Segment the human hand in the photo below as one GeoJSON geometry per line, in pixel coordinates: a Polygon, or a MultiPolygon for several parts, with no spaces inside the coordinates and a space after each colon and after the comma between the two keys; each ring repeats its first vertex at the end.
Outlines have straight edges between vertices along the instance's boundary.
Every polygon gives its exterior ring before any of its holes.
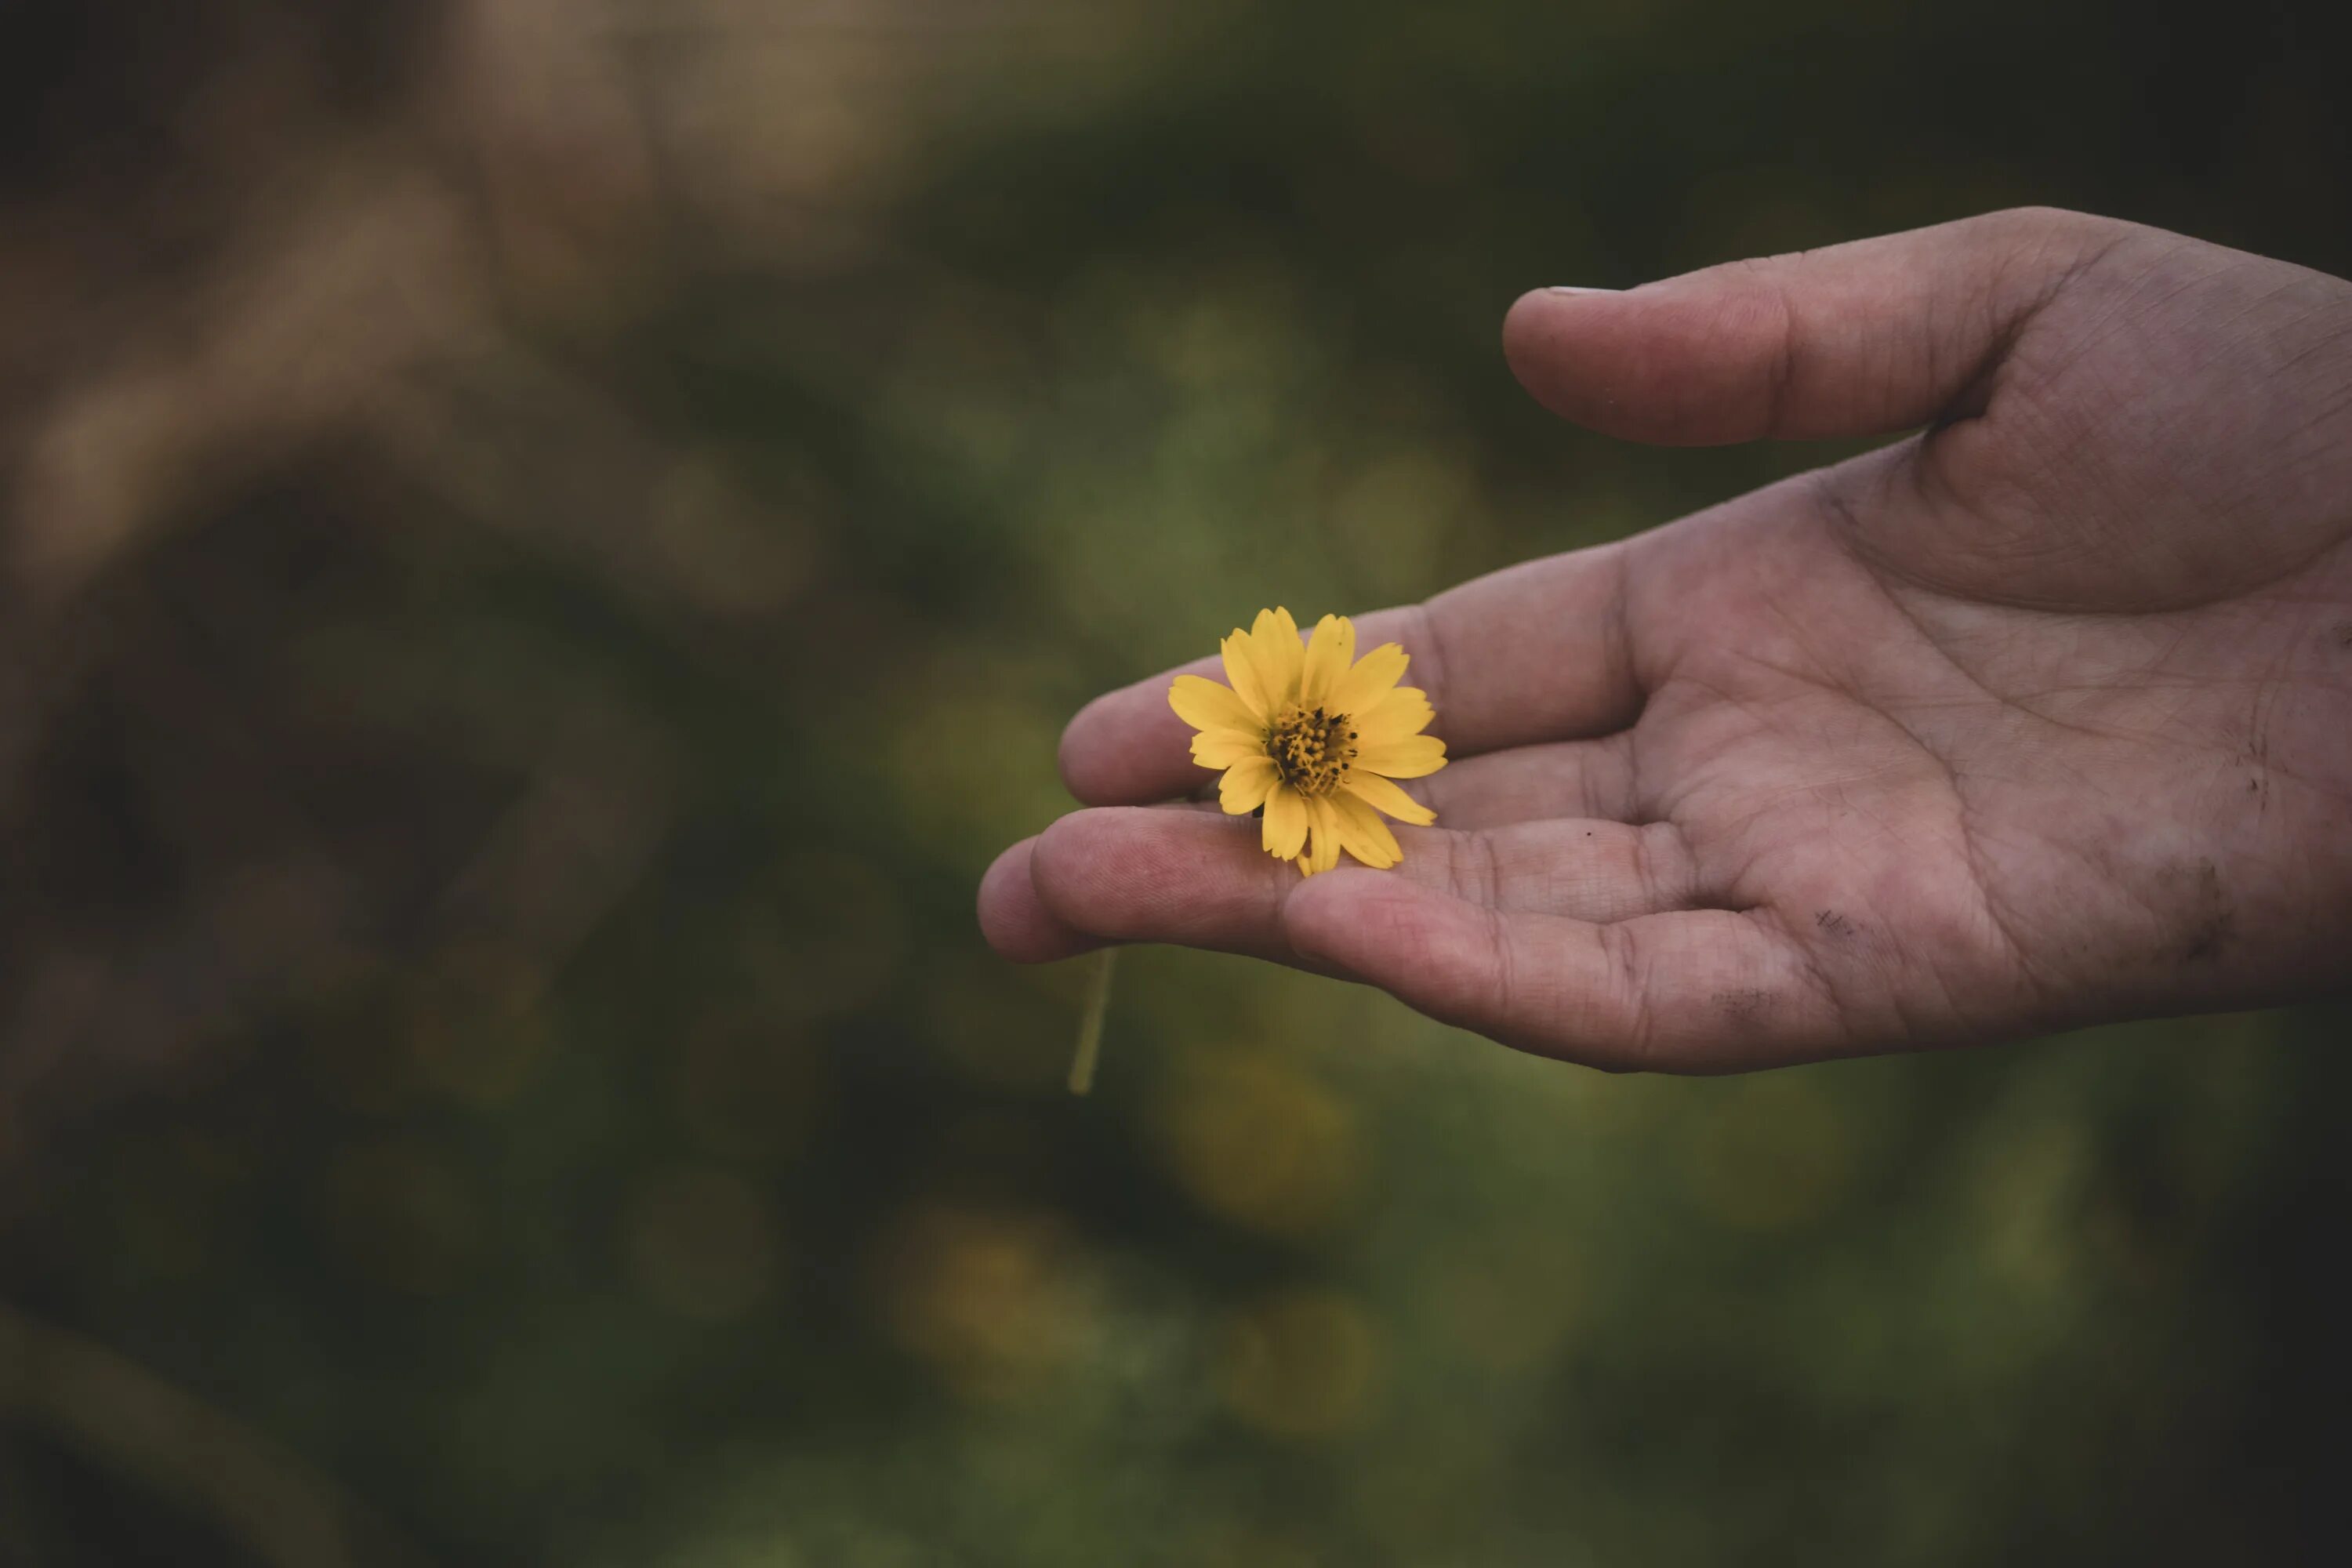
{"type": "Polygon", "coordinates": [[[2093,1021],[2281,1002],[2352,984],[2352,283],[2163,232],[2062,212],[2018,211],[1789,257],[1723,266],[1621,293],[1541,290],[1513,307],[1504,338],[1516,374],[1555,413],[1619,437],[1673,445],[1925,432],[1614,544],[1528,563],[1360,622],[1360,646],[1400,640],[1455,763],[1412,786],[1439,826],[1401,829],[1402,865],[1305,878],[1260,852],[1255,824],[1164,802],[1202,785],[1163,674],[1096,700],[1069,725],[1060,760],[1080,809],[1001,856],[980,890],[982,928],[1008,958],[1052,960],[1108,942],[1165,941],[1247,953],[1380,985],[1421,1010],[1523,1048],[1604,1067],[1716,1072],[1911,1047],[1981,1042],[2093,1021]]]}

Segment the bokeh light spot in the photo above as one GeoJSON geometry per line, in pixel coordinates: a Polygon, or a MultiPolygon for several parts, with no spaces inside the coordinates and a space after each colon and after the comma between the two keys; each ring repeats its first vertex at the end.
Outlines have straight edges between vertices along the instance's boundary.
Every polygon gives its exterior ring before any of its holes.
{"type": "Polygon", "coordinates": [[[952,1393],[977,1400],[1003,1400],[1023,1393],[1091,1342],[1093,1312],[1073,1268],[1069,1241],[1057,1220],[1037,1214],[929,1206],[902,1217],[885,1238],[877,1256],[877,1283],[888,1331],[900,1346],[926,1361],[952,1393]]]}
{"type": "Polygon", "coordinates": [[[1279,1236],[1300,1236],[1333,1224],[1355,1207],[1362,1194],[1366,1162],[1356,1112],[1349,1103],[1294,1065],[1278,1058],[1231,1049],[1201,1049],[1184,1053],[1154,1095],[1150,1113],[1160,1161],[1186,1194],[1206,1210],[1251,1229],[1279,1236]]]}
{"type": "Polygon", "coordinates": [[[1326,1439],[1358,1426],[1370,1412],[1382,1370],[1383,1351],[1379,1334],[1364,1310],[1349,1298],[1325,1289],[1296,1289],[1275,1293],[1236,1312],[1228,1321],[1219,1345],[1216,1371],[1217,1386],[1228,1410],[1244,1424],[1268,1434],[1292,1439],[1326,1439]]]}

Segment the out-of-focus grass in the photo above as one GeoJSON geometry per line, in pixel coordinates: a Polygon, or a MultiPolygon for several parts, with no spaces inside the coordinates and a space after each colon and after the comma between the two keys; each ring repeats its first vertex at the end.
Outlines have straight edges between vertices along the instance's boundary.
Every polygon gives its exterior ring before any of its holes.
{"type": "MultiPolygon", "coordinates": [[[[1064,807],[1051,757],[1061,718],[1093,691],[1192,655],[1264,603],[1311,613],[1412,597],[1516,558],[1621,534],[1832,455],[1815,448],[1649,453],[1559,430],[1517,395],[1493,347],[1501,309],[1527,285],[1612,282],[2032,199],[2124,212],[2341,268],[2344,114],[2322,50],[2284,48],[2281,21],[2088,5],[1883,16],[1840,5],[1534,6],[692,7],[456,6],[358,147],[283,104],[174,132],[256,178],[249,209],[184,176],[226,237],[170,280],[72,297],[114,347],[47,370],[1,473],[72,549],[27,554],[6,809],[23,859],[5,895],[8,1198],[0,1207],[0,1289],[274,1436],[447,1563],[1508,1564],[1816,1557],[1916,1563],[2294,1555],[2322,1495],[2300,1468],[2342,1360],[2319,1306],[2344,1185],[2324,1107],[2342,1103],[2341,1013],[2156,1023],[2008,1049],[1695,1083],[1612,1079],[1514,1057],[1328,983],[1195,953],[1139,952],[1124,963],[1096,1098],[1062,1091],[1080,977],[1002,966],[977,942],[969,897],[992,853],[1064,807]],[[301,179],[281,166],[269,127],[312,127],[301,179]]],[[[0,1552],[40,1563],[247,1562],[248,1548],[0,1403],[0,1552]]],[[[260,6],[216,69],[250,65],[277,15],[260,6]]],[[[82,212],[67,159],[37,210],[82,212]]]]}

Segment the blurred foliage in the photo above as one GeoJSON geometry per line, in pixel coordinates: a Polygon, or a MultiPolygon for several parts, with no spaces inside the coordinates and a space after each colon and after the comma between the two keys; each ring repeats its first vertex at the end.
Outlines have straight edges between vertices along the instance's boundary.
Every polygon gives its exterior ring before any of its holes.
{"type": "Polygon", "coordinates": [[[28,1316],[0,1334],[0,1563],[1235,1564],[2298,1560],[2336,1530],[2326,1454],[2340,1438],[2345,1011],[2153,1023],[2011,1048],[1696,1083],[1605,1078],[1498,1051],[1328,983],[1195,953],[1139,952],[1124,966],[1097,1098],[1061,1090],[1080,979],[997,963],[972,931],[971,891],[992,854],[1063,805],[1051,759],[1061,717],[1097,689],[1189,656],[1261,603],[1349,609],[1652,523],[1831,456],[1819,447],[1646,452],[1559,428],[1520,398],[1493,346],[1502,308],[1535,283],[1612,283],[2032,201],[2087,207],[2352,270],[2342,16],[2279,4],[1864,8],[1847,0],[1297,5],[806,0],[163,5],[26,0],[0,13],[0,466],[9,575],[0,621],[0,1295],[28,1316]],[[346,1534],[245,1530],[221,1496],[277,1464],[346,1534]],[[220,1415],[157,1424],[166,1396],[220,1415]]]}

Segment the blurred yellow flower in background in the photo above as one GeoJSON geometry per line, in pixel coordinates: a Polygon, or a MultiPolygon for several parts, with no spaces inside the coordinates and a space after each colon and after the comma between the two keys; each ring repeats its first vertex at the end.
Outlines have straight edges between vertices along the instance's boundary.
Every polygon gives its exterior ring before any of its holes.
{"type": "Polygon", "coordinates": [[[1174,678],[1170,706],[1198,731],[1191,752],[1198,765],[1221,770],[1220,802],[1229,816],[1263,811],[1262,847],[1276,858],[1297,861],[1306,875],[1335,867],[1342,849],[1367,866],[1386,869],[1402,858],[1402,850],[1381,814],[1417,826],[1433,823],[1435,814],[1406,795],[1393,780],[1425,776],[1446,765],[1444,742],[1423,732],[1434,717],[1424,691],[1397,685],[1410,660],[1398,643],[1382,643],[1358,660],[1355,628],[1348,617],[1325,615],[1303,648],[1296,622],[1286,608],[1261,610],[1249,632],[1237,627],[1220,645],[1228,686],[1192,674],[1174,678]]]}

